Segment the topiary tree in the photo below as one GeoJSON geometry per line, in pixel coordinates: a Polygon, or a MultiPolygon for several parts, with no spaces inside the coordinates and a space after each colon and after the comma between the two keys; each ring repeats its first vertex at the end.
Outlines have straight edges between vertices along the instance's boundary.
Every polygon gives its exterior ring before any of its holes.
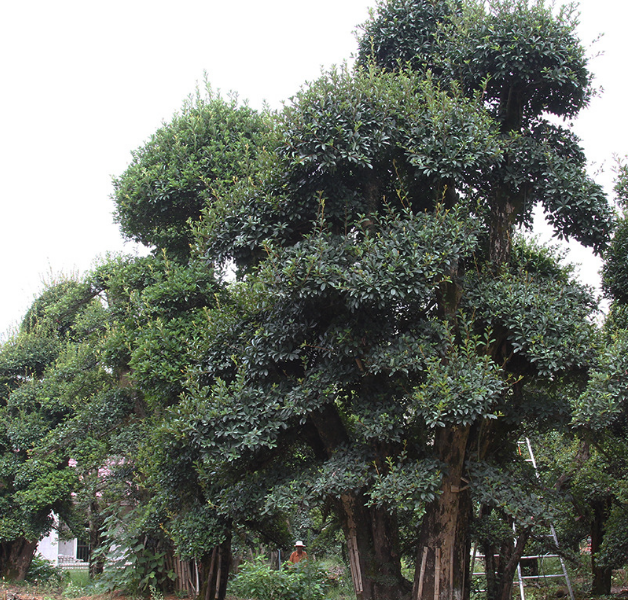
{"type": "Polygon", "coordinates": [[[567,408],[566,390],[591,361],[594,331],[587,319],[595,304],[590,294],[547,258],[513,249],[515,227],[529,223],[535,204],[543,203],[559,236],[574,237],[601,252],[612,228],[612,213],[599,186],[586,176],[584,156],[573,134],[546,121],[544,111],[569,117],[587,104],[590,82],[583,51],[575,39],[569,14],[554,15],[539,3],[495,2],[489,10],[477,3],[461,3],[459,9],[435,11],[431,2],[390,2],[366,28],[369,49],[378,30],[393,31],[385,11],[394,9],[396,22],[416,24],[418,65],[435,66],[430,73],[400,65],[396,70],[380,71],[376,54],[355,71],[333,70],[301,91],[279,117],[279,142],[264,159],[264,169],[214,202],[197,228],[199,258],[217,266],[233,261],[246,278],[232,290],[232,300],[213,313],[208,348],[189,398],[188,416],[197,415],[190,437],[210,463],[219,456],[234,468],[259,471],[234,489],[256,498],[256,507],[282,506],[294,489],[304,490],[299,501],[328,501],[336,510],[348,541],[356,591],[365,598],[402,598],[409,590],[400,573],[395,498],[405,497],[426,510],[416,544],[418,551],[414,595],[468,595],[469,524],[472,512],[469,461],[508,461],[526,419],[557,416],[567,408]],[[534,33],[545,26],[560,49],[560,68],[552,62],[554,55],[534,33]],[[490,45],[505,44],[509,40],[504,65],[490,45]]]}
{"type": "MultiPolygon", "coordinates": [[[[67,448],[57,447],[41,453],[43,442],[55,429],[71,417],[80,398],[78,390],[100,388],[109,376],[102,371],[82,371],[80,384],[75,387],[66,383],[67,376],[85,357],[77,348],[91,338],[91,326],[99,317],[102,306],[87,293],[83,282],[67,279],[51,285],[36,299],[26,315],[18,333],[3,344],[0,350],[0,420],[2,427],[0,446],[0,505],[0,573],[8,579],[24,579],[40,538],[46,535],[53,526],[53,511],[67,524],[73,524],[72,493],[78,489],[77,471],[70,466],[67,448]]],[[[80,363],[79,374],[86,365],[80,363]]]]}
{"type": "Polygon", "coordinates": [[[206,203],[211,200],[222,186],[247,175],[250,161],[254,159],[260,148],[260,136],[267,128],[266,118],[244,105],[239,105],[235,96],[225,100],[206,84],[205,89],[188,98],[180,113],[175,114],[171,122],[162,126],[145,145],[133,152],[133,159],[126,171],[114,180],[115,219],[120,224],[122,233],[131,239],[159,251],[165,248],[172,257],[188,257],[191,238],[188,220],[197,221],[206,203]]]}
{"type": "MultiPolygon", "coordinates": [[[[468,597],[469,528],[475,494],[493,510],[499,502],[473,473],[493,471],[496,481],[512,459],[515,441],[528,423],[561,417],[590,364],[595,337],[589,318],[596,303],[552,258],[515,243],[515,228],[530,224],[534,206],[542,204],[558,236],[575,238],[599,252],[606,246],[614,218],[600,187],[586,175],[585,157],[570,129],[552,124],[545,113],[569,118],[586,105],[592,88],[582,47],[574,34],[575,21],[567,11],[555,15],[542,4],[522,0],[446,3],[395,0],[382,5],[366,25],[360,48],[361,67],[333,70],[307,86],[274,118],[267,119],[247,164],[236,161],[237,181],[226,172],[209,187],[197,187],[210,169],[193,159],[191,187],[177,183],[171,193],[152,194],[165,187],[160,173],[194,145],[154,153],[155,167],[143,174],[140,159],[123,177],[139,197],[116,190],[119,206],[149,224],[154,207],[176,213],[176,223],[155,221],[146,242],[168,247],[183,265],[193,239],[194,268],[212,275],[235,266],[240,281],[232,284],[219,275],[216,302],[196,313],[192,352],[183,358],[194,365],[179,403],[163,387],[151,394],[153,368],[179,390],[181,382],[165,362],[148,358],[169,355],[172,366],[183,364],[167,350],[172,339],[182,339],[187,325],[169,337],[172,316],[146,321],[129,347],[134,376],[164,416],[164,449],[185,449],[193,487],[225,523],[275,523],[282,512],[311,502],[333,509],[347,539],[355,592],[363,598],[405,598],[414,586],[414,597],[468,597]],[[421,531],[406,545],[416,552],[416,572],[413,585],[403,579],[400,566],[399,505],[421,523],[421,531]],[[182,223],[202,213],[190,231],[182,223]],[[191,197],[175,195],[177,185],[191,197]]],[[[154,469],[170,491],[171,467],[154,469]]],[[[179,130],[178,120],[160,134],[166,139],[179,130]]],[[[507,597],[509,581],[493,593],[507,597]]],[[[204,144],[213,149],[216,139],[210,135],[204,144]]],[[[159,465],[171,464],[167,450],[159,465]]],[[[143,303],[139,316],[152,311],[143,303]]]]}

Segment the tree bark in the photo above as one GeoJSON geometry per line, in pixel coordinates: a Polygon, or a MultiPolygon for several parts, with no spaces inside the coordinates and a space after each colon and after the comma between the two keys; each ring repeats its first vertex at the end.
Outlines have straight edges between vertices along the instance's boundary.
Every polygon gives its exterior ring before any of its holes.
{"type": "Polygon", "coordinates": [[[428,505],[423,521],[418,544],[418,553],[412,598],[418,600],[463,600],[469,597],[470,591],[469,567],[470,563],[470,541],[467,533],[472,512],[471,497],[463,479],[463,472],[470,427],[446,426],[437,430],[434,444],[434,448],[439,459],[449,466],[443,478],[440,496],[428,505]]]}
{"type": "MultiPolygon", "coordinates": [[[[405,600],[409,598],[411,584],[402,576],[396,516],[384,509],[366,506],[365,497],[359,492],[344,494],[335,506],[345,535],[355,593],[358,600],[405,600]]],[[[321,446],[329,458],[341,445],[349,443],[349,438],[335,406],[327,405],[317,413],[311,415],[311,419],[318,433],[321,446]]]]}
{"type": "Polygon", "coordinates": [[[496,549],[493,545],[485,546],[487,587],[487,600],[510,600],[512,596],[512,591],[515,574],[530,535],[528,529],[510,541],[502,546],[496,560],[494,556],[496,549]]]}
{"type": "Polygon", "coordinates": [[[610,500],[599,500],[591,503],[593,514],[591,526],[591,558],[592,580],[592,595],[610,595],[611,591],[612,575],[612,568],[600,566],[598,562],[598,554],[601,548],[604,536],[606,523],[610,509],[610,500]]]}
{"type": "Polygon", "coordinates": [[[198,596],[198,600],[225,600],[226,596],[228,578],[231,565],[231,532],[229,532],[224,542],[216,547],[200,561],[199,567],[201,584],[198,596]]]}
{"type": "Polygon", "coordinates": [[[347,544],[351,571],[356,597],[360,600],[402,600],[408,598],[411,590],[411,584],[402,577],[401,570],[396,518],[384,509],[366,507],[362,494],[344,494],[341,499],[339,512],[347,544]]]}
{"type": "Polygon", "coordinates": [[[5,579],[9,581],[23,581],[25,578],[32,561],[38,542],[37,540],[27,540],[24,538],[17,539],[0,543],[0,575],[5,579]]]}
{"type": "Polygon", "coordinates": [[[498,192],[491,205],[491,216],[489,230],[490,242],[490,261],[495,272],[499,271],[502,266],[509,264],[512,247],[512,238],[515,219],[521,208],[521,202],[517,201],[505,194],[498,192]]]}

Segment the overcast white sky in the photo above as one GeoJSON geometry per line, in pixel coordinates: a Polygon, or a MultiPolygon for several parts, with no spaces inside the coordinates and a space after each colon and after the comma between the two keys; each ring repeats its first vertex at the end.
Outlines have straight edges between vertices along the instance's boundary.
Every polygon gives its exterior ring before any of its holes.
{"type": "MultiPolygon", "coordinates": [[[[0,10],[0,113],[3,117],[0,158],[0,334],[18,322],[45,282],[57,274],[88,270],[97,256],[132,247],[125,246],[112,219],[111,177],[123,173],[131,158],[130,154],[181,106],[206,71],[213,87],[225,93],[232,90],[258,108],[265,99],[276,108],[306,81],[318,77],[322,68],[347,60],[355,49],[354,29],[366,19],[374,0],[319,0],[314,3],[297,0],[91,0],[26,0],[2,3],[0,10]]],[[[599,180],[611,187],[612,156],[628,154],[628,121],[625,117],[628,7],[627,0],[581,0],[581,37],[588,43],[600,33],[606,34],[592,49],[605,53],[590,63],[604,92],[575,124],[595,168],[606,167],[599,180]]],[[[574,261],[584,263],[583,279],[594,283],[599,265],[583,254],[574,254],[574,261]]]]}

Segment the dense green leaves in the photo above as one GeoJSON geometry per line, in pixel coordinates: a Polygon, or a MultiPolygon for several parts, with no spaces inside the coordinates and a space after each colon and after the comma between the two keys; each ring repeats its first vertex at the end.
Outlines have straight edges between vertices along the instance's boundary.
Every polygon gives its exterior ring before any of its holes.
{"type": "Polygon", "coordinates": [[[176,114],[171,122],[158,130],[144,146],[133,153],[133,161],[124,174],[114,180],[114,200],[116,204],[116,217],[125,235],[147,246],[167,249],[176,256],[186,257],[189,252],[190,236],[188,220],[198,220],[206,203],[216,196],[221,187],[249,174],[249,164],[261,147],[261,134],[268,128],[264,117],[246,106],[239,106],[236,97],[224,100],[207,86],[205,93],[199,91],[185,103],[180,113],[176,114]]]}
{"type": "Polygon", "coordinates": [[[485,101],[494,107],[501,123],[510,118],[514,109],[517,118],[536,116],[544,110],[560,116],[571,116],[585,106],[591,94],[590,79],[585,52],[575,36],[575,17],[571,8],[564,8],[556,15],[542,3],[525,0],[494,0],[490,2],[468,1],[394,0],[380,4],[378,12],[364,26],[360,46],[360,58],[363,64],[371,60],[389,69],[404,67],[408,62],[416,71],[431,68],[445,81],[459,80],[470,93],[485,87],[485,101]]]}
{"type": "Polygon", "coordinates": [[[412,396],[413,404],[418,414],[422,416],[429,427],[444,426],[446,423],[465,426],[474,422],[479,418],[496,418],[492,411],[507,387],[500,374],[499,368],[484,351],[488,345],[485,341],[466,337],[459,346],[450,343],[443,356],[436,356],[427,360],[425,367],[425,379],[415,390],[412,396]]]}
{"type": "MultiPolygon", "coordinates": [[[[61,506],[80,484],[76,504],[87,512],[97,545],[99,527],[133,567],[119,573],[138,589],[170,580],[168,562],[174,553],[206,564],[214,552],[228,551],[233,531],[252,530],[278,546],[289,540],[290,516],[314,506],[333,517],[354,542],[370,597],[392,599],[406,594],[400,567],[400,531],[404,549],[446,547],[466,562],[472,498],[481,504],[488,521],[475,529],[488,546],[518,518],[527,534],[548,516],[547,502],[513,453],[516,439],[529,429],[563,427],[571,401],[578,422],[597,427],[610,424],[623,410],[624,335],[602,355],[593,320],[597,304],[552,252],[517,238],[516,227],[531,225],[533,210],[541,204],[557,236],[577,239],[600,254],[610,239],[614,216],[600,187],[587,175],[585,154],[568,126],[550,123],[546,115],[573,116],[589,102],[591,77],[568,10],[554,14],[542,2],[393,0],[379,4],[359,41],[359,66],[334,68],[306,86],[276,114],[260,113],[211,93],[196,95],[135,154],[129,168],[114,181],[116,217],[125,235],[154,249],[149,257],[105,260],[87,279],[47,290],[31,309],[20,333],[0,351],[1,486],[2,529],[22,536],[36,528],[14,516],[28,506],[44,532],[50,508],[61,506]],[[453,534],[443,515],[454,515],[461,528],[453,534]],[[117,509],[122,497],[131,510],[122,517],[117,509]]],[[[617,260],[607,274],[608,289],[621,290],[621,230],[616,238],[617,260]]]]}
{"type": "MultiPolygon", "coordinates": [[[[67,523],[72,523],[72,496],[79,486],[79,473],[70,463],[70,444],[47,443],[76,413],[78,407],[88,402],[93,394],[98,394],[111,386],[111,376],[95,361],[94,348],[87,349],[102,326],[103,306],[84,283],[67,280],[50,286],[33,304],[26,317],[20,331],[0,348],[0,380],[2,384],[0,407],[0,502],[3,508],[0,514],[0,540],[7,552],[0,561],[1,571],[15,572],[10,558],[12,545],[19,547],[23,540],[38,540],[49,532],[53,524],[52,510],[67,523]]],[[[24,564],[28,565],[31,557],[24,556],[24,564]]]]}

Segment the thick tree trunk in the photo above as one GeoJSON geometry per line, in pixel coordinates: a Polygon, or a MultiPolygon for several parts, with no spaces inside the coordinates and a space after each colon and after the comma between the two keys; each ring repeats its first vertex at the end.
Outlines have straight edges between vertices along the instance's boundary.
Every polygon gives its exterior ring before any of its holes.
{"type": "Polygon", "coordinates": [[[0,543],[0,575],[5,579],[9,581],[23,581],[31,564],[38,542],[37,540],[30,541],[23,538],[18,538],[17,540],[9,541],[0,543]]]}
{"type": "Polygon", "coordinates": [[[591,558],[592,580],[592,595],[610,595],[611,591],[612,573],[612,569],[607,567],[600,566],[597,558],[603,541],[606,523],[610,509],[610,502],[606,500],[591,502],[591,506],[593,513],[593,517],[591,525],[591,558]]]}
{"type": "Polygon", "coordinates": [[[401,600],[409,597],[411,589],[410,583],[402,577],[401,571],[396,518],[383,509],[366,507],[362,494],[342,496],[339,511],[346,539],[352,578],[356,595],[359,600],[401,600]]]}
{"type": "Polygon", "coordinates": [[[215,547],[212,552],[205,556],[200,562],[200,571],[199,575],[201,582],[198,598],[200,600],[225,600],[226,596],[228,578],[231,564],[231,533],[229,533],[226,540],[220,545],[215,547]]]}
{"type": "MultiPolygon", "coordinates": [[[[408,598],[411,590],[411,584],[401,575],[401,568],[396,517],[385,510],[366,506],[364,496],[359,492],[344,494],[335,506],[345,534],[354,589],[358,600],[402,600],[408,598]]],[[[340,446],[349,442],[348,436],[335,406],[327,405],[319,412],[311,415],[311,419],[317,431],[321,448],[329,458],[340,446]]]]}
{"type": "Polygon", "coordinates": [[[463,479],[463,474],[469,427],[446,426],[437,431],[434,444],[435,451],[439,459],[449,466],[444,475],[440,495],[427,508],[419,538],[417,559],[412,598],[418,600],[466,600],[470,593],[470,545],[468,530],[472,508],[470,494],[463,479]]]}

